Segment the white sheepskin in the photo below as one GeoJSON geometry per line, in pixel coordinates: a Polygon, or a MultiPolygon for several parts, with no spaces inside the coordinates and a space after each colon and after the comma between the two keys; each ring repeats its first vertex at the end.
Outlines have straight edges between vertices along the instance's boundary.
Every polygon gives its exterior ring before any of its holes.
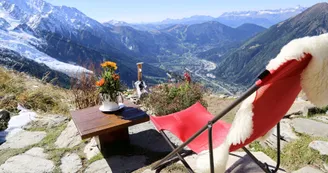
{"type": "MultiPolygon", "coordinates": [[[[293,59],[300,60],[304,57],[304,53],[310,53],[313,57],[307,67],[303,72],[301,76],[301,85],[303,90],[310,101],[317,106],[328,106],[328,34],[323,34],[319,36],[307,37],[293,40],[285,46],[282,49],[276,58],[271,60],[267,66],[267,70],[274,70],[284,63],[293,59]]],[[[245,100],[238,111],[233,122],[226,139],[223,144],[213,150],[214,154],[215,173],[223,173],[226,169],[226,165],[229,155],[229,150],[230,146],[242,143],[251,136],[253,129],[253,124],[252,120],[253,114],[252,110],[253,106],[252,104],[257,93],[254,93],[245,100]]],[[[209,157],[208,151],[203,151],[199,156],[197,160],[197,172],[202,173],[206,173],[210,172],[209,157]]],[[[267,138],[272,132],[272,130],[260,139],[263,140],[267,138]]]]}
{"type": "Polygon", "coordinates": [[[303,72],[301,76],[301,85],[302,89],[306,95],[310,102],[311,102],[317,106],[322,107],[328,105],[328,34],[322,34],[322,35],[310,37],[306,37],[298,39],[292,41],[284,47],[282,49],[279,55],[275,59],[271,60],[267,66],[267,70],[274,70],[278,68],[282,64],[289,60],[295,59],[300,60],[304,57],[304,53],[310,53],[313,57],[306,69],[303,72]]]}

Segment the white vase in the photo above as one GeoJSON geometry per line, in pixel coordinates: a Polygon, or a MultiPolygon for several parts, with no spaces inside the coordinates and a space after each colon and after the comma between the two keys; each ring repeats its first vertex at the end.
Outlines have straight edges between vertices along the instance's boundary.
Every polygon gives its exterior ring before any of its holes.
{"type": "MultiPolygon", "coordinates": [[[[118,96],[117,96],[116,100],[112,100],[109,94],[103,93],[101,93],[100,96],[102,103],[101,109],[107,111],[114,111],[119,109],[119,105],[118,96]]],[[[123,103],[123,99],[121,95],[121,97],[123,103]]]]}

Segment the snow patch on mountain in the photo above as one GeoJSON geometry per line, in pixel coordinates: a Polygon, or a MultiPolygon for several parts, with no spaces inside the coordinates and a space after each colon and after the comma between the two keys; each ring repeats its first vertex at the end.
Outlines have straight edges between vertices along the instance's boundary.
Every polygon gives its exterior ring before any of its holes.
{"type": "Polygon", "coordinates": [[[53,70],[59,71],[71,76],[79,72],[87,72],[92,73],[92,72],[82,67],[62,62],[57,60],[38,50],[37,47],[46,46],[46,41],[40,38],[37,38],[34,29],[42,29],[43,26],[45,30],[53,32],[64,32],[64,30],[74,33],[78,30],[88,27],[91,28],[94,26],[102,26],[101,24],[89,18],[77,9],[64,6],[54,6],[42,0],[0,0],[0,47],[6,48],[14,51],[26,58],[31,59],[39,63],[43,63],[53,70]]]}
{"type": "Polygon", "coordinates": [[[220,17],[244,16],[256,17],[260,17],[264,15],[282,15],[288,13],[293,13],[297,14],[302,12],[307,9],[306,7],[298,6],[294,8],[279,9],[275,9],[271,10],[271,9],[255,11],[236,11],[223,13],[220,17]]]}
{"type": "Polygon", "coordinates": [[[85,72],[92,73],[92,72],[82,67],[70,64],[65,63],[57,60],[40,51],[35,48],[35,46],[39,46],[43,44],[47,44],[42,40],[37,38],[24,32],[19,32],[21,33],[16,32],[0,30],[0,47],[6,48],[14,51],[18,53],[22,56],[29,59],[33,60],[39,63],[43,63],[49,67],[51,69],[62,72],[70,76],[72,76],[77,73],[81,72],[85,72]]]}

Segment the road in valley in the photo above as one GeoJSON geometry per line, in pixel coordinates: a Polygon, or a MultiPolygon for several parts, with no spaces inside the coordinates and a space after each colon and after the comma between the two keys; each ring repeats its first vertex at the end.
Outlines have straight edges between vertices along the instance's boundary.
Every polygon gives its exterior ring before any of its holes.
{"type": "MultiPolygon", "coordinates": [[[[198,66],[197,65],[197,70],[193,71],[187,68],[185,69],[189,71],[198,77],[204,80],[209,83],[211,83],[211,84],[220,88],[227,93],[233,96],[234,94],[231,92],[226,88],[221,85],[210,80],[205,77],[198,72],[203,69],[202,66],[202,65],[198,66]]],[[[205,64],[204,60],[203,60],[200,62],[204,64],[204,66],[208,65],[209,64],[205,64]]],[[[214,69],[212,68],[207,70],[213,70],[217,67],[214,67],[214,69]]]]}

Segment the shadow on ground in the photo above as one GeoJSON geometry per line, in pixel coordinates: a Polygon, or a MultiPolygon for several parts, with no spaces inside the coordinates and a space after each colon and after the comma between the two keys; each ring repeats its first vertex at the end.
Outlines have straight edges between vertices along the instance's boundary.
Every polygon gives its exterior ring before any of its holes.
{"type": "MultiPolygon", "coordinates": [[[[116,151],[110,156],[106,156],[106,160],[113,173],[120,173],[131,172],[137,170],[153,163],[159,160],[169,154],[172,150],[168,144],[165,140],[157,131],[153,129],[143,131],[130,135],[130,145],[124,147],[115,145],[112,151],[116,151]]],[[[186,150],[183,151],[186,152],[186,150]]]]}
{"type": "MultiPolygon", "coordinates": [[[[265,172],[247,155],[241,156],[237,154],[230,153],[230,157],[231,156],[235,157],[235,159],[239,159],[237,161],[229,167],[228,168],[225,173],[247,173],[245,172],[253,173],[261,173],[265,172]]],[[[270,169],[275,169],[275,166],[277,165],[273,165],[269,164],[270,169]]],[[[283,169],[279,169],[278,172],[285,172],[285,170],[283,169]]]]}

